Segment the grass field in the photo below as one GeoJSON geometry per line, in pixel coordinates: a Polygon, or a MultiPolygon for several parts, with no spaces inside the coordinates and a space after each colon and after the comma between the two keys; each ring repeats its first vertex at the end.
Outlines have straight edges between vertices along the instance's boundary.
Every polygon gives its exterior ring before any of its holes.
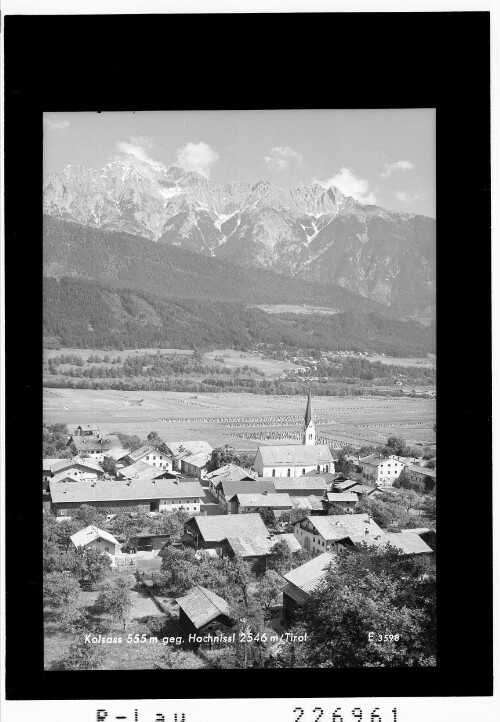
{"type": "Polygon", "coordinates": [[[286,371],[290,371],[297,366],[293,362],[281,361],[267,358],[256,352],[241,352],[229,349],[211,351],[204,354],[203,359],[204,364],[225,366],[233,369],[240,368],[247,365],[258,369],[265,374],[266,377],[273,378],[280,376],[286,371]],[[223,363],[219,361],[214,360],[216,356],[224,359],[223,363]]]}
{"type": "MultiPolygon", "coordinates": [[[[95,423],[103,429],[139,435],[142,439],[153,429],[164,439],[172,441],[204,439],[214,446],[228,443],[239,448],[256,448],[263,443],[294,443],[293,439],[249,438],[252,434],[275,434],[294,433],[300,431],[306,401],[305,397],[263,396],[239,393],[192,394],[177,392],[156,392],[152,391],[132,392],[73,389],[44,389],[43,397],[44,419],[47,423],[67,423],[70,431],[82,423],[95,423]]],[[[313,399],[313,408],[317,423],[317,433],[330,439],[359,445],[383,443],[390,434],[402,435],[409,443],[433,443],[436,437],[432,429],[435,422],[435,399],[372,397],[361,397],[318,397],[313,399]]]]}

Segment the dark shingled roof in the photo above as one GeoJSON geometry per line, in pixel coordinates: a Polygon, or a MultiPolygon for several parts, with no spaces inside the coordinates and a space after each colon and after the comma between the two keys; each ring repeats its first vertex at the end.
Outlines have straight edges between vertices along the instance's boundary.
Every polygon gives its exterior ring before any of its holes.
{"type": "Polygon", "coordinates": [[[275,493],[276,489],[274,483],[270,481],[261,479],[249,480],[229,480],[223,479],[217,484],[216,488],[221,489],[226,501],[230,501],[235,495],[240,493],[251,494],[262,494],[266,491],[269,493],[275,493]]]}
{"type": "Polygon", "coordinates": [[[229,611],[229,605],[225,600],[210,590],[199,585],[195,585],[186,596],[176,599],[177,603],[198,630],[221,615],[228,615],[229,611]]]}
{"type": "Polygon", "coordinates": [[[242,537],[254,538],[261,537],[268,537],[269,533],[259,513],[252,513],[248,514],[217,515],[209,516],[197,516],[190,520],[189,524],[196,524],[201,535],[206,543],[221,542],[229,537],[233,538],[242,537]]]}

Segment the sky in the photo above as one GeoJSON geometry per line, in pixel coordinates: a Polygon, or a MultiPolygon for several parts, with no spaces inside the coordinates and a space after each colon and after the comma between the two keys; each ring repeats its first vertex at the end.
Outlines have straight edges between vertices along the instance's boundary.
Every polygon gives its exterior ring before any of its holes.
{"type": "Polygon", "coordinates": [[[375,204],[391,210],[422,214],[435,217],[435,109],[337,110],[172,111],[44,113],[44,172],[55,172],[70,164],[101,168],[117,154],[130,154],[152,164],[176,165],[188,170],[195,170],[216,183],[237,182],[255,183],[260,180],[287,187],[320,183],[326,187],[333,185],[362,203],[375,204]]]}

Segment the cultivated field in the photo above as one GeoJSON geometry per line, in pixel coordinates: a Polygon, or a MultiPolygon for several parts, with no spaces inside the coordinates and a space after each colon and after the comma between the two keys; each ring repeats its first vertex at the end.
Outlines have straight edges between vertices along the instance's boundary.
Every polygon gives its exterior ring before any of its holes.
{"type": "Polygon", "coordinates": [[[434,354],[429,354],[427,358],[420,358],[416,357],[408,358],[402,358],[378,355],[376,354],[364,357],[369,361],[374,362],[379,361],[383,364],[387,365],[408,366],[420,366],[428,368],[434,368],[436,365],[436,358],[434,354]]]}
{"type": "Polygon", "coordinates": [[[283,375],[284,372],[292,370],[297,365],[291,362],[276,360],[264,357],[259,352],[241,352],[229,349],[211,351],[204,354],[203,359],[204,364],[225,366],[234,369],[246,366],[254,367],[263,372],[266,377],[273,378],[283,375]],[[223,362],[219,361],[215,361],[215,357],[223,357],[223,362]]]}
{"type": "Polygon", "coordinates": [[[276,304],[270,305],[263,304],[251,306],[255,308],[258,308],[267,313],[272,314],[292,313],[299,314],[323,314],[330,315],[340,313],[340,311],[332,308],[311,306],[304,304],[300,305],[284,304],[276,304]]]}
{"type": "MultiPolygon", "coordinates": [[[[300,396],[263,396],[239,393],[190,394],[179,392],[142,391],[138,392],[46,388],[44,392],[44,419],[47,423],[66,422],[71,431],[81,423],[95,423],[105,430],[136,434],[143,438],[153,429],[164,439],[172,441],[204,439],[214,446],[228,443],[238,448],[250,449],[266,443],[300,443],[300,434],[306,399],[300,396]]],[[[388,435],[395,434],[403,436],[409,443],[434,443],[435,403],[434,399],[367,397],[314,397],[313,406],[319,440],[327,440],[339,447],[348,443],[354,445],[377,444],[384,442],[388,435]]]]}

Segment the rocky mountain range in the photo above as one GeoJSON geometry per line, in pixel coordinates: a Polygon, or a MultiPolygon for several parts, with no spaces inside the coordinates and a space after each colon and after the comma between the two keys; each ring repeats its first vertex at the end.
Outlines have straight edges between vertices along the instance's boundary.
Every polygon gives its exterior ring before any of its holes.
{"type": "Polygon", "coordinates": [[[117,156],[100,170],[72,165],[44,178],[44,213],[61,219],[104,230],[120,231],[241,265],[264,269],[305,280],[340,286],[389,307],[401,316],[432,317],[435,301],[435,220],[421,215],[392,212],[377,206],[363,205],[333,187],[327,189],[320,185],[284,188],[265,182],[216,184],[193,171],[142,162],[131,156],[117,156]]]}

